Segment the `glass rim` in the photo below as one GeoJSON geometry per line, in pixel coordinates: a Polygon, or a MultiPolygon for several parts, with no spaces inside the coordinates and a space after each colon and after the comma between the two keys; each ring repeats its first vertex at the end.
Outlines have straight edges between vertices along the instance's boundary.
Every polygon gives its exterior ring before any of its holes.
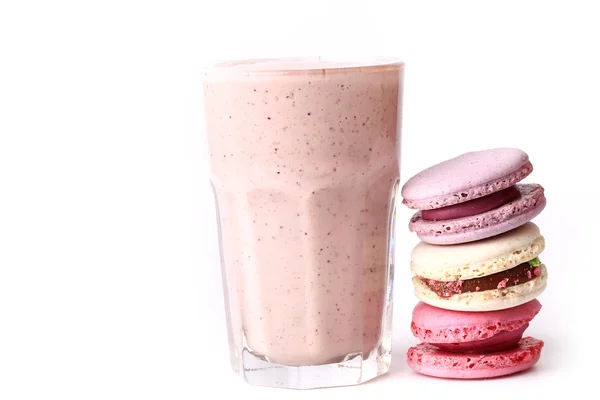
{"type": "Polygon", "coordinates": [[[338,60],[319,57],[310,58],[304,57],[281,57],[279,58],[256,58],[220,61],[209,66],[203,70],[205,78],[245,76],[249,77],[256,76],[299,75],[322,75],[356,73],[380,72],[394,70],[400,70],[404,68],[405,63],[397,58],[384,57],[366,58],[359,57],[352,59],[343,58],[338,60]]]}

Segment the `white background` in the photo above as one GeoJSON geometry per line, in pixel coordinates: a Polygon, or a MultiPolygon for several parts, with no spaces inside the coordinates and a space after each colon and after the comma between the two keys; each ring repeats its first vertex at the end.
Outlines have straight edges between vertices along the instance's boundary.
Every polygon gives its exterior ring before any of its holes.
{"type": "MultiPolygon", "coordinates": [[[[487,398],[523,398],[581,390],[586,374],[585,363],[596,351],[585,328],[598,316],[593,296],[597,292],[598,196],[598,145],[600,105],[599,16],[591,1],[414,2],[392,1],[225,1],[7,1],[0,2],[0,399],[210,399],[228,395],[270,398],[329,397],[440,398],[483,394],[487,398]],[[402,182],[423,168],[466,151],[501,146],[517,146],[528,152],[536,170],[527,180],[544,185],[549,205],[536,220],[548,242],[542,257],[550,273],[549,287],[540,298],[544,308],[526,332],[547,342],[540,363],[528,373],[502,379],[463,382],[427,378],[412,373],[403,361],[406,348],[416,342],[409,331],[410,313],[416,301],[412,293],[407,257],[417,238],[400,222],[396,273],[394,359],[390,374],[362,386],[305,392],[249,387],[229,371],[212,198],[209,188],[202,114],[201,67],[216,59],[292,55],[372,55],[399,57],[406,62],[402,165],[402,182]]],[[[398,218],[407,222],[412,212],[403,207],[398,218]]]]}

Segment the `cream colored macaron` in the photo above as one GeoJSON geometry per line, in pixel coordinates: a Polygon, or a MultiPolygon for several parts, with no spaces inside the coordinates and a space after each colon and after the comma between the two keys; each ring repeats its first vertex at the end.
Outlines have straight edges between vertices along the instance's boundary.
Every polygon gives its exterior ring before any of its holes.
{"type": "Polygon", "coordinates": [[[449,246],[439,246],[421,242],[413,250],[411,256],[411,270],[415,275],[413,279],[416,296],[422,301],[435,307],[461,311],[490,311],[514,307],[531,300],[541,294],[546,287],[547,271],[544,265],[539,262],[538,255],[544,250],[545,244],[544,238],[535,224],[531,222],[501,235],[478,241],[449,246]]]}

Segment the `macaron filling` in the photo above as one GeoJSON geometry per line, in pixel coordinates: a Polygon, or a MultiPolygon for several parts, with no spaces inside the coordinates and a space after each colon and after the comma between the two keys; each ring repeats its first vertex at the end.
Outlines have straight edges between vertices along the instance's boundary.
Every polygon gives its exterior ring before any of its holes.
{"type": "Polygon", "coordinates": [[[499,289],[503,289],[521,284],[532,280],[541,275],[540,261],[537,257],[532,260],[518,265],[512,268],[489,275],[477,278],[453,281],[441,281],[419,277],[426,286],[440,297],[447,298],[457,294],[499,289]]]}
{"type": "Polygon", "coordinates": [[[471,216],[483,213],[500,207],[521,197],[521,194],[515,185],[501,190],[472,200],[436,209],[426,210],[421,210],[421,216],[424,220],[435,221],[446,220],[471,216]]]}
{"type": "Polygon", "coordinates": [[[472,352],[483,353],[489,353],[507,350],[516,347],[522,338],[524,332],[530,324],[525,322],[520,328],[510,331],[506,330],[500,331],[492,337],[484,339],[472,341],[468,341],[449,343],[430,343],[442,350],[450,352],[468,353],[472,352]]]}

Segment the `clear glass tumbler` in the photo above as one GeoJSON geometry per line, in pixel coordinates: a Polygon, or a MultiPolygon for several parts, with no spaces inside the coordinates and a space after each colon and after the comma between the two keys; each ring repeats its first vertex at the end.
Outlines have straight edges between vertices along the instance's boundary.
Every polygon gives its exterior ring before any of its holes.
{"type": "Polygon", "coordinates": [[[329,62],[322,60],[272,59],[221,63],[206,71],[204,78],[205,110],[210,157],[211,179],[217,206],[222,270],[232,367],[250,384],[290,388],[311,388],[359,384],[388,371],[391,357],[392,286],[393,282],[395,201],[399,183],[403,64],[395,60],[375,60],[371,62],[329,62]]]}

